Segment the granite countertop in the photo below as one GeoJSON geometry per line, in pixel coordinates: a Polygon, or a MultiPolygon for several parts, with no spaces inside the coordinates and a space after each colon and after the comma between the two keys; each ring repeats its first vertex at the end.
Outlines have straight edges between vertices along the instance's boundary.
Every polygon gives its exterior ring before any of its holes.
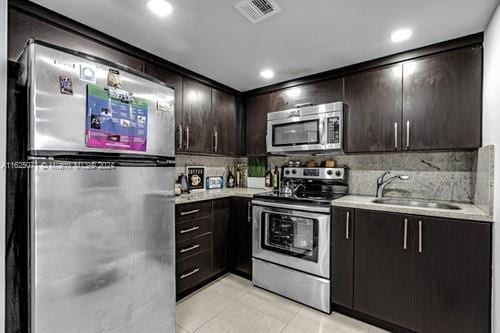
{"type": "Polygon", "coordinates": [[[439,201],[441,202],[451,204],[460,207],[460,210],[453,210],[430,208],[401,206],[382,204],[377,204],[370,202],[376,197],[368,196],[349,195],[332,201],[332,206],[337,207],[355,208],[396,213],[420,215],[427,216],[478,221],[489,222],[493,222],[493,217],[473,204],[467,203],[447,202],[439,201]]]}
{"type": "Polygon", "coordinates": [[[202,191],[194,192],[175,197],[175,204],[180,204],[201,201],[210,200],[229,197],[241,197],[252,198],[256,194],[272,191],[272,189],[264,189],[242,188],[225,188],[223,189],[218,189],[202,191]]]}

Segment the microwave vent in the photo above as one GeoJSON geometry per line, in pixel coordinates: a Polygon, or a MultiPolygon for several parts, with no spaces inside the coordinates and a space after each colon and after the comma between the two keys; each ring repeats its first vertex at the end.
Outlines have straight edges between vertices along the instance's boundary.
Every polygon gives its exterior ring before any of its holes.
{"type": "Polygon", "coordinates": [[[250,21],[255,24],[280,12],[281,9],[274,0],[244,0],[237,3],[234,7],[250,21]]]}

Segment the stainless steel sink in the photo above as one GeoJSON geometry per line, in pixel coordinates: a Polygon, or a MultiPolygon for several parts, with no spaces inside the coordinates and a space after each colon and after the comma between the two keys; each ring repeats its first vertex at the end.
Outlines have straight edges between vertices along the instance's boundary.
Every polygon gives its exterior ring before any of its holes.
{"type": "Polygon", "coordinates": [[[417,207],[430,208],[439,209],[456,210],[460,210],[461,208],[457,206],[449,204],[436,202],[432,202],[413,200],[402,199],[388,198],[382,198],[378,199],[374,199],[372,202],[378,204],[382,204],[402,206],[417,207]]]}

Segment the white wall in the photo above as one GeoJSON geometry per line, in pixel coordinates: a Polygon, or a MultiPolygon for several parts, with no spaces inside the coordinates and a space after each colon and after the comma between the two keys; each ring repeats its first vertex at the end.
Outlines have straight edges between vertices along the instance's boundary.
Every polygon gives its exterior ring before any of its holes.
{"type": "Polygon", "coordinates": [[[4,332],[5,296],[5,290],[4,286],[5,278],[4,262],[5,254],[5,177],[5,171],[3,168],[5,161],[5,154],[6,142],[5,138],[6,128],[6,104],[7,64],[7,0],[0,0],[0,332],[4,332]]]}
{"type": "Polygon", "coordinates": [[[493,227],[493,309],[492,318],[493,332],[500,332],[500,133],[499,129],[500,123],[500,7],[497,8],[485,32],[484,51],[483,109],[483,145],[493,144],[496,146],[495,153],[495,169],[494,218],[496,222],[493,227]]]}

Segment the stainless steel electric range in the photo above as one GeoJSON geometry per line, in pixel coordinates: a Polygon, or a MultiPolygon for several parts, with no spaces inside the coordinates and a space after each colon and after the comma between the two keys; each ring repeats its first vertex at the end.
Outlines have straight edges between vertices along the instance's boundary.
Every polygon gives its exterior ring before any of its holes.
{"type": "Polygon", "coordinates": [[[343,168],[284,168],[283,172],[284,176],[281,191],[266,193],[255,196],[252,202],[253,244],[253,284],[330,314],[330,209],[331,201],[347,194],[347,171],[343,168]]]}

